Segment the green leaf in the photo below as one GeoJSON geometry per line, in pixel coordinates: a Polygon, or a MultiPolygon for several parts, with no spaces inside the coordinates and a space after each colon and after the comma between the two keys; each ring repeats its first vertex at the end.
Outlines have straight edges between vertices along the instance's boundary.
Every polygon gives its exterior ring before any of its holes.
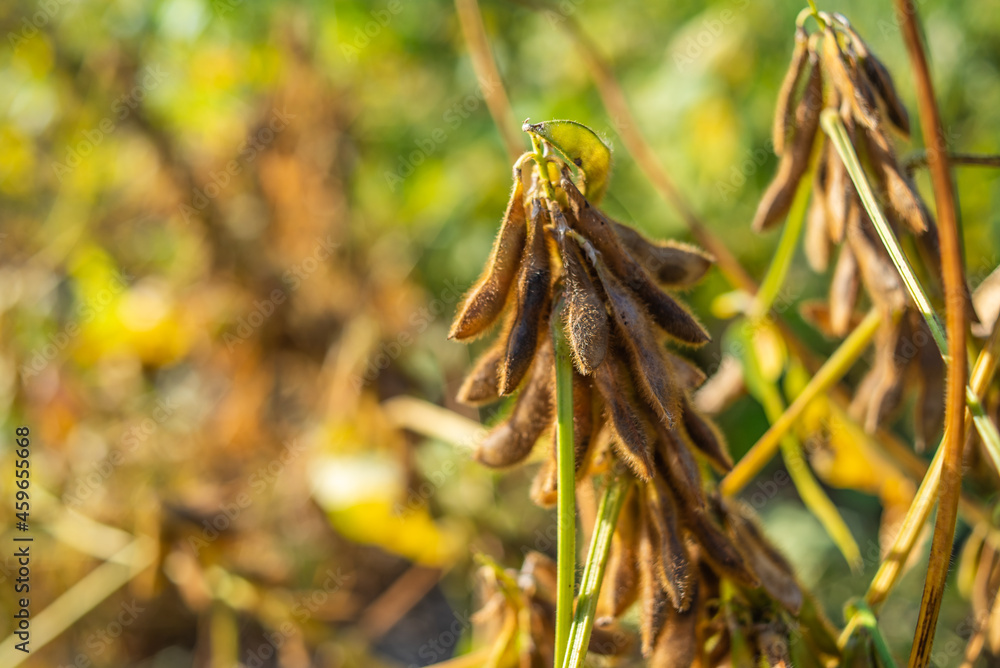
{"type": "Polygon", "coordinates": [[[593,130],[578,122],[569,120],[553,120],[533,124],[525,122],[522,129],[541,138],[556,150],[569,163],[575,165],[583,176],[584,186],[583,191],[590,203],[597,204],[606,192],[610,176],[611,158],[611,149],[593,130]]]}

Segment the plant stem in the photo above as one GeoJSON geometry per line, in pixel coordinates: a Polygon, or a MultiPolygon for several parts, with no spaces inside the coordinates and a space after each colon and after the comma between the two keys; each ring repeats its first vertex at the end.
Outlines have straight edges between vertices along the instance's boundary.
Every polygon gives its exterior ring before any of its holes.
{"type": "Polygon", "coordinates": [[[837,111],[832,109],[822,111],[821,122],[824,130],[830,138],[847,170],[859,194],[863,204],[883,244],[888,252],[917,308],[923,316],[946,362],[949,363],[948,346],[945,330],[899,244],[877,201],[847,134],[846,129],[837,111]]]}
{"type": "Polygon", "coordinates": [[[486,104],[511,159],[516,159],[521,152],[521,145],[517,134],[513,112],[495,61],[492,55],[478,0],[454,0],[464,39],[469,49],[474,70],[486,104]]]}
{"type": "Polygon", "coordinates": [[[864,351],[882,320],[881,316],[874,308],[823,365],[789,407],[725,477],[720,484],[720,492],[726,496],[732,496],[739,492],[767,463],[779,448],[782,436],[790,429],[811,401],[837,383],[864,351]]]}
{"type": "Polygon", "coordinates": [[[575,536],[576,531],[575,510],[575,457],[573,432],[572,362],[569,344],[562,326],[562,318],[557,316],[552,323],[556,365],[557,455],[558,482],[557,489],[557,593],[555,643],[555,667],[561,666],[568,646],[574,596],[575,560],[576,555],[575,536]]]}
{"type": "MultiPolygon", "coordinates": [[[[919,534],[927,520],[936,501],[943,464],[944,449],[943,440],[938,449],[896,536],[888,555],[879,568],[868,589],[866,600],[873,610],[877,610],[887,597],[901,575],[903,566],[907,561],[919,534]]],[[[990,338],[978,356],[970,376],[971,390],[977,394],[984,392],[993,378],[1000,355],[1000,318],[995,323],[990,338]]],[[[966,427],[971,419],[971,414],[966,416],[966,427]]]]}
{"type": "Polygon", "coordinates": [[[838,642],[841,648],[845,647],[850,637],[858,627],[866,629],[871,636],[875,650],[884,668],[896,668],[897,665],[873,612],[864,601],[857,601],[847,606],[845,613],[849,620],[838,642]]]}
{"type": "Polygon", "coordinates": [[[600,502],[592,538],[582,578],[580,593],[572,626],[566,658],[562,664],[562,668],[580,668],[583,664],[587,651],[593,625],[602,582],[610,551],[611,541],[617,522],[631,479],[627,473],[617,473],[610,478],[600,502]]]}

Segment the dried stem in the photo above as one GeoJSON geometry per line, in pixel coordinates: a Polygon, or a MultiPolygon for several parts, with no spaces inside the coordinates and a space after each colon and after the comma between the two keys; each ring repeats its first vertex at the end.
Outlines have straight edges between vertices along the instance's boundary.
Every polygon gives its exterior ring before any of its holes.
{"type": "MultiPolygon", "coordinates": [[[[946,319],[949,347],[957,353],[965,350],[966,330],[965,278],[955,203],[943,130],[928,66],[917,24],[916,8],[911,0],[894,0],[916,80],[918,109],[935,198],[942,257],[942,275],[946,300],[946,319]]],[[[912,668],[923,668],[929,664],[932,645],[948,570],[961,490],[961,461],[965,436],[965,389],[967,373],[966,364],[957,360],[948,366],[946,400],[944,457],[939,505],[923,597],[909,663],[912,668]]]]}
{"type": "MultiPolygon", "coordinates": [[[[1000,155],[982,155],[963,153],[948,153],[948,160],[951,166],[974,166],[996,168],[1000,168],[1000,155]]],[[[903,161],[903,165],[906,172],[911,175],[916,169],[928,166],[928,159],[926,151],[919,151],[909,156],[903,161]]]]}
{"type": "Polygon", "coordinates": [[[477,0],[454,0],[464,38],[469,49],[474,69],[488,109],[499,132],[511,160],[516,160],[523,150],[522,144],[509,100],[490,48],[481,13],[477,0]]]}

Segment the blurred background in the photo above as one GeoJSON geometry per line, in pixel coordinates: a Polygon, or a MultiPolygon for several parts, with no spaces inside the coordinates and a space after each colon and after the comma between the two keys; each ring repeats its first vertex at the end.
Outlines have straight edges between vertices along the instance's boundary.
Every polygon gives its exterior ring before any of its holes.
{"type": "MultiPolygon", "coordinates": [[[[169,668],[189,666],[425,666],[469,650],[476,586],[475,551],[516,569],[529,549],[554,554],[555,514],[531,505],[527,491],[535,466],[497,474],[470,460],[470,444],[497,413],[460,407],[452,398],[481,343],[468,347],[445,339],[457,302],[485,261],[509,192],[511,160],[484,101],[455,8],[447,2],[325,2],[12,0],[0,8],[0,405],[4,539],[0,560],[0,602],[13,611],[13,438],[17,425],[31,428],[32,652],[27,658],[3,641],[0,665],[169,668]]],[[[777,89],[788,63],[799,4],[729,0],[670,2],[561,0],[547,16],[526,5],[483,0],[483,21],[516,119],[574,118],[601,132],[617,151],[606,209],[653,237],[691,240],[681,217],[652,187],[620,142],[621,119],[609,115],[563,23],[577,21],[612,65],[642,133],[692,206],[757,280],[763,275],[778,238],[752,234],[748,223],[776,164],[768,135],[777,89]]],[[[1000,118],[1000,14],[979,4],[920,2],[948,139],[958,151],[997,153],[1000,118]]],[[[829,489],[863,552],[864,571],[855,575],[775,463],[747,491],[765,526],[839,625],[844,601],[863,592],[878,563],[882,502],[865,490],[829,489]]],[[[992,170],[957,172],[969,273],[974,288],[1000,263],[1000,184],[992,170]]],[[[914,117],[912,78],[891,3],[854,0],[820,7],[845,13],[893,72],[914,117]]],[[[836,347],[798,317],[795,304],[825,294],[828,277],[813,275],[798,256],[783,294],[788,325],[821,356],[836,347]]],[[[925,563],[919,562],[884,608],[883,627],[901,656],[910,643],[925,563]]],[[[715,269],[687,299],[717,340],[690,357],[709,372],[719,367],[724,321],[713,316],[713,299],[732,289],[715,269]]],[[[744,396],[718,418],[737,459],[768,427],[760,405],[744,396]]],[[[956,665],[970,631],[966,602],[949,589],[938,636],[939,665],[956,665]]],[[[0,636],[13,632],[12,615],[3,614],[0,636]]],[[[906,441],[913,435],[904,416],[896,427],[906,441]]]]}

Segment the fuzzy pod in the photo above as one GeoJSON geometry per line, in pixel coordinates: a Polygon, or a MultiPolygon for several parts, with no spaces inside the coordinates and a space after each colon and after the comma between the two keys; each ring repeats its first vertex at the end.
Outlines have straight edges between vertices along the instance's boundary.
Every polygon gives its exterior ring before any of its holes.
{"type": "Polygon", "coordinates": [[[687,611],[692,601],[691,596],[695,574],[680,528],[677,505],[669,489],[661,477],[656,476],[652,482],[643,486],[647,519],[650,524],[650,537],[654,538],[653,547],[659,546],[659,556],[656,574],[659,578],[661,585],[667,592],[676,611],[687,611]]]}
{"type": "Polygon", "coordinates": [[[534,362],[530,378],[518,397],[509,418],[495,427],[477,447],[474,458],[488,467],[499,468],[511,466],[525,460],[535,443],[552,421],[554,413],[554,355],[550,339],[546,337],[534,362]]]}
{"type": "MultiPolygon", "coordinates": [[[[827,214],[827,227],[831,244],[842,244],[844,240],[850,203],[857,198],[856,190],[844,164],[831,142],[827,141],[825,150],[826,176],[825,201],[827,214]]],[[[843,102],[840,106],[841,119],[844,123],[849,140],[853,143],[856,130],[853,118],[850,114],[850,106],[843,102]]]]}
{"type": "Polygon", "coordinates": [[[896,89],[891,75],[885,65],[872,53],[867,44],[853,29],[847,28],[854,49],[857,54],[857,59],[861,72],[867,80],[886,114],[888,120],[904,137],[909,137],[911,131],[908,113],[896,89]]]}
{"type": "Polygon", "coordinates": [[[875,362],[866,376],[862,379],[855,397],[850,407],[850,412],[853,417],[860,418],[867,433],[875,433],[879,425],[898,405],[902,397],[904,387],[906,355],[900,348],[906,339],[901,335],[903,328],[902,319],[884,323],[876,333],[875,344],[875,362]]]}
{"type": "Polygon", "coordinates": [[[696,409],[689,397],[685,395],[682,400],[683,429],[689,440],[714,468],[723,474],[728,473],[734,466],[723,436],[717,427],[696,409]]]}
{"type": "Polygon", "coordinates": [[[898,162],[888,139],[882,131],[866,131],[861,134],[865,139],[869,160],[877,171],[886,198],[900,220],[916,235],[924,234],[932,224],[929,212],[910,178],[905,175],[898,162]]]}
{"type": "Polygon", "coordinates": [[[518,171],[515,167],[514,188],[484,273],[466,296],[451,327],[449,338],[460,340],[468,340],[482,333],[492,325],[504,309],[520,266],[527,235],[527,226],[523,196],[523,185],[518,171]]]}
{"type": "Polygon", "coordinates": [[[606,309],[585,266],[580,249],[563,234],[558,243],[565,274],[565,321],[567,336],[574,354],[573,359],[577,370],[584,375],[590,375],[603,361],[608,349],[610,333],[610,325],[606,309]]]}
{"type": "Polygon", "coordinates": [[[656,409],[657,417],[669,425],[675,424],[679,409],[681,392],[672,380],[666,357],[666,352],[653,335],[653,328],[643,307],[628,289],[624,287],[598,259],[596,266],[599,279],[606,295],[617,327],[617,333],[627,352],[633,378],[638,379],[638,384],[648,402],[656,409]]]}
{"type": "Polygon", "coordinates": [[[830,285],[829,294],[829,323],[832,336],[842,337],[846,335],[850,329],[858,297],[860,284],[858,264],[851,247],[846,244],[841,247],[830,285]]]}
{"type": "Polygon", "coordinates": [[[865,286],[867,292],[874,302],[889,312],[899,312],[908,304],[908,295],[899,273],[878,236],[874,226],[860,202],[855,201],[849,213],[847,236],[847,241],[857,262],[861,279],[865,286]]]}
{"type": "Polygon", "coordinates": [[[791,565],[764,535],[757,523],[751,518],[749,509],[743,503],[721,501],[726,527],[730,532],[735,543],[741,551],[760,581],[761,585],[771,598],[777,601],[791,614],[797,616],[802,608],[803,594],[791,565]]]}
{"type": "MultiPolygon", "coordinates": [[[[936,225],[932,223],[924,233],[914,237],[916,248],[925,266],[931,271],[935,278],[938,286],[943,286],[942,265],[940,242],[936,225]]],[[[973,325],[981,323],[967,280],[963,285],[964,296],[966,304],[965,311],[973,325]]]]}
{"type": "Polygon", "coordinates": [[[701,606],[699,602],[699,584],[696,577],[692,582],[691,598],[695,601],[684,612],[671,608],[666,611],[666,618],[657,638],[647,665],[651,668],[689,668],[694,664],[699,653],[701,634],[699,630],[699,621],[701,606]]]}
{"type": "Polygon", "coordinates": [[[707,376],[702,370],[689,360],[679,355],[674,354],[668,351],[666,357],[669,366],[671,371],[671,375],[675,382],[683,390],[693,390],[703,385],[706,380],[707,376]]]}
{"type": "Polygon", "coordinates": [[[779,157],[784,154],[786,141],[794,132],[794,111],[793,102],[807,62],[809,61],[808,36],[802,27],[796,29],[795,36],[795,42],[789,67],[784,76],[779,91],[772,130],[772,138],[774,153],[779,157]]]}
{"type": "Polygon", "coordinates": [[[875,130],[880,127],[881,121],[874,93],[867,80],[859,70],[856,62],[842,50],[838,42],[836,33],[829,26],[824,30],[822,59],[826,70],[830,75],[833,84],[839,95],[849,102],[854,117],[867,128],[875,130]]]}
{"type": "Polygon", "coordinates": [[[748,587],[759,587],[759,581],[749,569],[740,553],[711,517],[707,499],[701,485],[701,476],[696,462],[680,438],[657,424],[659,464],[658,470],[664,477],[676,500],[681,521],[700,547],[700,552],[713,566],[717,571],[748,587]]]}
{"type": "Polygon", "coordinates": [[[796,127],[791,140],[781,158],[776,175],[762,196],[753,220],[752,228],[759,232],[766,230],[783,220],[791,207],[800,181],[808,168],[815,136],[819,127],[819,121],[822,104],[823,86],[822,71],[815,57],[810,57],[810,71],[803,94],[796,108],[796,127]]]}
{"type": "Polygon", "coordinates": [[[516,298],[506,353],[500,368],[499,383],[500,396],[506,396],[516,389],[527,372],[535,355],[541,331],[549,319],[545,317],[551,305],[551,275],[550,258],[545,230],[546,214],[539,200],[533,200],[530,225],[526,245],[526,256],[522,264],[518,282],[516,298]]]}
{"type": "Polygon", "coordinates": [[[675,300],[660,289],[637,261],[626,251],[616,233],[612,222],[586,200],[566,174],[560,183],[568,197],[575,219],[576,229],[588,239],[607,266],[645,305],[651,318],[668,335],[679,342],[691,345],[701,345],[710,340],[707,332],[691,314],[675,300]]]}
{"type": "Polygon", "coordinates": [[[613,427],[614,435],[612,446],[614,450],[641,480],[649,480],[653,474],[653,460],[645,420],[637,410],[638,400],[629,382],[624,363],[616,351],[611,350],[605,361],[597,370],[594,376],[595,386],[603,398],[610,418],[609,424],[613,427]]]}
{"type": "Polygon", "coordinates": [[[645,658],[651,656],[657,639],[673,607],[669,595],[661,585],[656,572],[656,563],[659,553],[659,546],[655,545],[650,535],[649,521],[641,521],[638,545],[638,560],[640,587],[640,598],[642,605],[640,632],[642,653],[645,658]]]}
{"type": "Polygon", "coordinates": [[[788,630],[783,623],[775,622],[765,625],[758,632],[756,636],[757,649],[761,660],[761,665],[765,665],[769,668],[792,668],[793,664],[790,655],[790,644],[788,630]]]}
{"type": "Polygon", "coordinates": [[[612,220],[613,227],[621,242],[642,266],[658,283],[674,288],[686,288],[692,286],[702,279],[714,262],[714,258],[700,249],[692,245],[670,240],[658,243],[651,241],[633,228],[612,220]]]}
{"type": "Polygon", "coordinates": [[[506,351],[506,337],[502,336],[494,345],[480,355],[458,391],[456,398],[461,403],[471,406],[479,406],[500,400],[499,389],[499,370],[506,351]]]}

